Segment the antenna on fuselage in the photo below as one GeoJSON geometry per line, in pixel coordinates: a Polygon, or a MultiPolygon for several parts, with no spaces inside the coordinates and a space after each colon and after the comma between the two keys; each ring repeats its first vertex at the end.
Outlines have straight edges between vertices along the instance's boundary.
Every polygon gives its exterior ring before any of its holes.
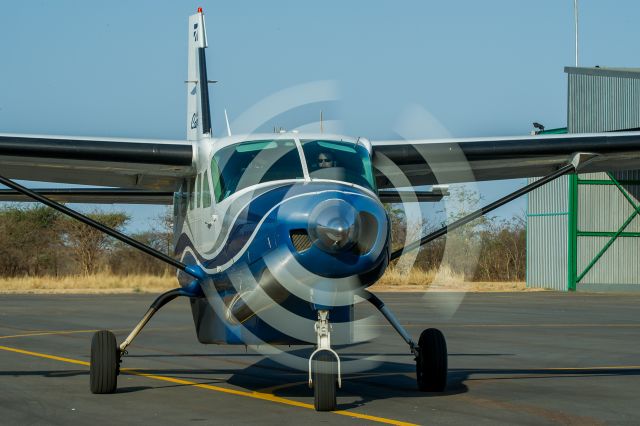
{"type": "Polygon", "coordinates": [[[227,131],[228,136],[231,136],[231,131],[228,117],[226,107],[224,110],[224,114],[226,123],[227,131]]]}
{"type": "Polygon", "coordinates": [[[321,109],[320,114],[320,132],[322,135],[323,131],[323,112],[321,109]]]}

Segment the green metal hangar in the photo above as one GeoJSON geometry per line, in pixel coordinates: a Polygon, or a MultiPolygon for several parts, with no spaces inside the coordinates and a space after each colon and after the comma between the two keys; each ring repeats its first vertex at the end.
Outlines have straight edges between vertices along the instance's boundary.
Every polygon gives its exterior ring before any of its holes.
{"type": "MultiPolygon", "coordinates": [[[[527,287],[547,288],[564,291],[619,291],[640,290],[640,170],[609,173],[593,173],[564,176],[529,194],[527,201],[527,287]]],[[[568,67],[564,69],[568,76],[568,112],[567,129],[555,129],[551,132],[585,133],[630,130],[640,129],[640,69],[600,68],[578,68],[568,67]]]]}

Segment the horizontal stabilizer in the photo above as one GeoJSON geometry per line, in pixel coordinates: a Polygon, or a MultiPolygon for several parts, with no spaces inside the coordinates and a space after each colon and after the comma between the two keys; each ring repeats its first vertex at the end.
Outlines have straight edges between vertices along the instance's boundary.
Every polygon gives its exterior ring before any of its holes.
{"type": "Polygon", "coordinates": [[[435,187],[429,191],[414,191],[408,190],[404,191],[388,190],[380,190],[378,195],[381,202],[384,203],[428,202],[438,202],[445,196],[449,195],[448,188],[446,187],[435,187]]]}

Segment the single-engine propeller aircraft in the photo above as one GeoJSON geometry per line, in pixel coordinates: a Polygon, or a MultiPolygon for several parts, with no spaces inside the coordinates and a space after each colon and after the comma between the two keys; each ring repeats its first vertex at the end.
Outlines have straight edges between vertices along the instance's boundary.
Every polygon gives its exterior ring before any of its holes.
{"type": "Polygon", "coordinates": [[[90,389],[94,394],[115,393],[120,365],[131,343],[156,312],[175,297],[189,297],[198,340],[203,343],[255,345],[271,344],[316,345],[308,360],[309,384],[313,387],[317,411],[334,410],[342,372],[335,344],[353,342],[354,300],[367,301],[374,305],[408,345],[408,354],[415,357],[418,389],[430,392],[443,392],[447,382],[447,351],[444,335],[432,327],[423,331],[416,342],[379,298],[366,290],[385,272],[389,262],[504,204],[568,173],[640,169],[640,132],[434,140],[371,141],[339,135],[288,132],[214,137],[212,133],[205,49],[208,43],[202,8],[188,19],[187,138],[182,141],[9,134],[0,134],[0,183],[12,189],[1,191],[0,200],[36,200],[176,267],[179,287],[160,295],[125,340],[118,345],[113,333],[104,329],[94,334],[91,346],[90,389]],[[396,202],[415,203],[443,196],[435,191],[413,191],[416,186],[476,180],[494,180],[538,176],[544,177],[456,222],[393,251],[390,244],[390,223],[382,203],[396,202]],[[174,204],[175,258],[152,249],[61,204],[65,202],[174,204]],[[16,183],[15,179],[103,186],[99,189],[56,189],[35,191],[16,183]]]}

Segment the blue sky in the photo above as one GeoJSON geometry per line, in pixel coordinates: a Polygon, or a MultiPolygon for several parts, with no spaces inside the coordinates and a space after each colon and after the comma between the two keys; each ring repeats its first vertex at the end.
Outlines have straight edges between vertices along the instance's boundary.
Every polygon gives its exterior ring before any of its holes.
{"type": "MultiPolygon", "coordinates": [[[[223,134],[223,107],[228,109],[231,120],[268,95],[294,85],[321,80],[334,80],[339,87],[340,103],[327,112],[331,118],[341,119],[345,133],[375,139],[391,138],[402,111],[410,104],[422,105],[454,137],[528,134],[534,120],[551,127],[566,125],[566,77],[562,67],[574,64],[573,0],[540,0],[533,2],[507,0],[463,1],[333,1],[311,2],[289,1],[182,1],[90,2],[60,1],[3,1],[0,17],[0,53],[3,59],[0,71],[0,132],[182,139],[185,133],[185,96],[187,17],[202,5],[207,18],[209,78],[221,81],[211,89],[214,130],[223,134]]],[[[640,67],[640,30],[637,25],[640,9],[638,1],[580,0],[581,66],[640,67]]],[[[523,184],[522,180],[481,184],[480,189],[487,202],[523,184]]],[[[147,219],[159,215],[161,207],[126,207],[134,216],[129,231],[145,229],[147,219]]],[[[523,199],[498,212],[506,216],[524,209],[523,199]]],[[[286,115],[272,125],[293,127],[286,115]]],[[[306,107],[311,122],[317,120],[316,111],[306,107]]]]}

